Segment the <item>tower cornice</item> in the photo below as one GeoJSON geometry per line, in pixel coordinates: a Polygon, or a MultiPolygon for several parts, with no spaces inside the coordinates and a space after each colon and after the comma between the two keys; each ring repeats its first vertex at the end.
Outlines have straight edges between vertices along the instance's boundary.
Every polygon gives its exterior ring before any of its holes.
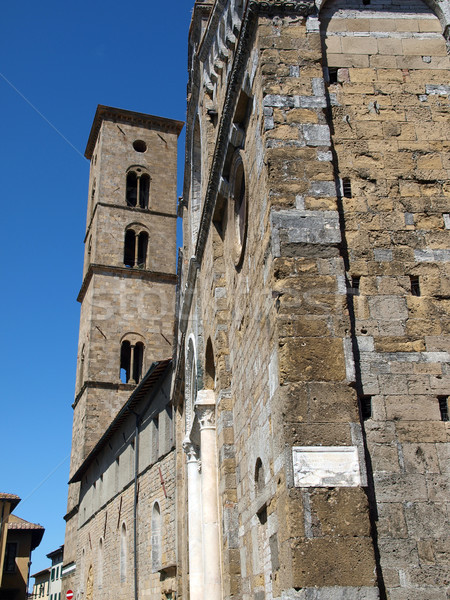
{"type": "Polygon", "coordinates": [[[140,269],[136,269],[127,267],[113,266],[97,264],[91,264],[88,269],[85,276],[77,298],[77,302],[82,302],[91,280],[94,274],[106,275],[108,276],[115,275],[142,280],[159,282],[160,283],[166,283],[175,285],[177,282],[177,275],[174,273],[169,273],[140,269]]]}
{"type": "Polygon", "coordinates": [[[178,137],[184,125],[184,122],[157,116],[101,105],[98,104],[89,136],[85,152],[85,157],[90,160],[92,156],[101,125],[104,120],[119,122],[141,127],[147,127],[152,129],[171,133],[175,133],[178,137]]]}

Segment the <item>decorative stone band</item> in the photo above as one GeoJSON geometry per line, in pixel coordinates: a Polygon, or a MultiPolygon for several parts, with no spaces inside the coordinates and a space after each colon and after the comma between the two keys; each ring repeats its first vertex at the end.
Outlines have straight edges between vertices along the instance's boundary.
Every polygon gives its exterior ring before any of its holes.
{"type": "Polygon", "coordinates": [[[261,12],[294,12],[298,15],[305,17],[316,12],[316,8],[314,0],[254,0],[249,4],[261,12]]]}

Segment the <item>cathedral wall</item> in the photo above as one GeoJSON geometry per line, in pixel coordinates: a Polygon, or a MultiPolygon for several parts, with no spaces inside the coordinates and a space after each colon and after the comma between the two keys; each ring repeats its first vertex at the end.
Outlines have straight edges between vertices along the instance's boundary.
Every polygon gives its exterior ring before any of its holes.
{"type": "Polygon", "coordinates": [[[347,247],[349,282],[359,281],[349,300],[354,319],[360,391],[365,412],[364,425],[373,473],[381,564],[389,599],[438,597],[448,582],[442,550],[448,543],[448,428],[439,407],[447,403],[449,384],[449,282],[448,163],[450,64],[440,22],[423,2],[373,2],[367,7],[334,0],[324,6],[321,22],[329,72],[335,77],[327,91],[337,99],[332,109],[333,139],[338,176],[348,188],[343,190],[342,209],[347,247]]]}
{"type": "MultiPolygon", "coordinates": [[[[73,520],[77,525],[76,558],[77,567],[72,585],[79,598],[128,598],[134,595],[134,499],[135,495],[134,476],[136,443],[135,436],[135,415],[130,413],[128,418],[100,449],[81,478],[78,513],[73,520]]],[[[133,409],[141,416],[138,443],[139,459],[137,493],[137,573],[139,594],[157,600],[164,594],[174,591],[175,541],[175,455],[173,448],[171,412],[167,405],[170,382],[168,377],[149,405],[147,396],[133,409]],[[155,430],[155,417],[159,421],[155,430]],[[159,513],[155,519],[155,509],[159,513]]]]}

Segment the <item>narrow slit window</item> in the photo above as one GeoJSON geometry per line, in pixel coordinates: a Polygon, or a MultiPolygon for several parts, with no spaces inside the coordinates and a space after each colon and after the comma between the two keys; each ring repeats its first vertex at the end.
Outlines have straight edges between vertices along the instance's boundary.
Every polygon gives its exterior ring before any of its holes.
{"type": "Polygon", "coordinates": [[[148,209],[149,194],[150,186],[150,178],[148,174],[142,174],[139,180],[139,204],[140,208],[144,209],[148,209]]]}
{"type": "Polygon", "coordinates": [[[363,421],[365,421],[372,418],[372,396],[368,395],[365,395],[360,398],[361,409],[361,413],[363,421]]]}
{"type": "Polygon", "coordinates": [[[421,294],[420,288],[419,277],[417,276],[410,276],[411,294],[414,296],[420,296],[421,294]]]}
{"type": "Polygon", "coordinates": [[[141,232],[138,237],[138,258],[137,260],[139,268],[145,268],[146,266],[148,239],[149,237],[147,232],[141,232]]]}
{"type": "Polygon", "coordinates": [[[124,255],[124,262],[125,266],[133,268],[135,264],[135,256],[136,236],[134,230],[128,229],[125,234],[124,255]]]}
{"type": "Polygon", "coordinates": [[[136,383],[140,381],[142,374],[143,358],[144,350],[144,346],[142,342],[137,342],[134,348],[133,371],[133,378],[136,383]]]}
{"type": "Polygon", "coordinates": [[[351,295],[359,296],[360,294],[360,276],[355,276],[351,278],[350,288],[349,291],[351,295]]]}
{"type": "Polygon", "coordinates": [[[342,183],[343,192],[343,196],[346,198],[352,198],[352,191],[351,182],[350,178],[343,178],[342,183]]]}
{"type": "Polygon", "coordinates": [[[128,206],[132,207],[136,207],[137,201],[137,196],[138,180],[137,175],[133,170],[127,174],[126,183],[126,202],[128,206]]]}
{"type": "Polygon", "coordinates": [[[441,417],[441,421],[447,422],[449,421],[448,400],[448,396],[439,396],[438,398],[439,406],[441,417]]]}
{"type": "Polygon", "coordinates": [[[336,67],[328,67],[328,76],[329,82],[330,84],[334,84],[338,83],[338,68],[336,67]]]}
{"type": "Polygon", "coordinates": [[[131,349],[131,345],[129,341],[124,341],[121,346],[120,365],[120,378],[122,383],[128,383],[130,376],[131,349]]]}
{"type": "Polygon", "coordinates": [[[265,504],[257,513],[258,518],[261,525],[262,525],[266,524],[267,520],[267,507],[265,504]]]}

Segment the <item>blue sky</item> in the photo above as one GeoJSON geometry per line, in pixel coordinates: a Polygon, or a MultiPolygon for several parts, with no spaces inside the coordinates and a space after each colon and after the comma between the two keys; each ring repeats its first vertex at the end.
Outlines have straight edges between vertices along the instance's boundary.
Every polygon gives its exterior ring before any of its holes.
{"type": "MultiPolygon", "coordinates": [[[[46,554],[63,544],[68,477],[79,319],[79,308],[76,297],[81,284],[89,164],[83,155],[97,103],[181,120],[185,120],[187,69],[187,38],[193,0],[176,0],[171,2],[137,1],[125,4],[112,0],[65,2],[24,0],[3,3],[0,27],[0,95],[3,119],[0,140],[0,177],[2,209],[0,245],[4,268],[1,301],[0,357],[3,375],[1,390],[0,491],[18,494],[23,499],[15,511],[19,517],[43,525],[46,530],[42,543],[33,553],[31,570],[34,574],[49,564],[46,554]],[[51,126],[29,104],[45,116],[51,126]]],[[[181,195],[184,130],[179,143],[178,195],[181,195]]]]}

